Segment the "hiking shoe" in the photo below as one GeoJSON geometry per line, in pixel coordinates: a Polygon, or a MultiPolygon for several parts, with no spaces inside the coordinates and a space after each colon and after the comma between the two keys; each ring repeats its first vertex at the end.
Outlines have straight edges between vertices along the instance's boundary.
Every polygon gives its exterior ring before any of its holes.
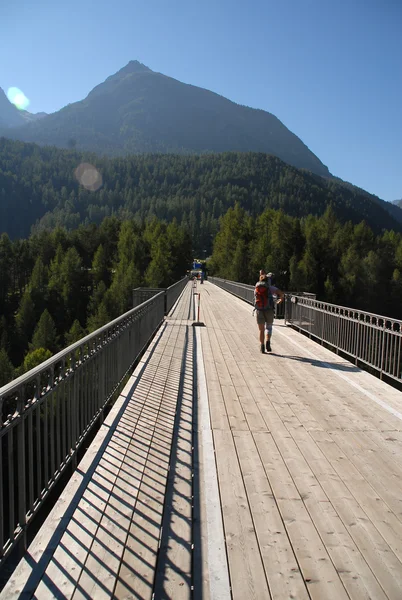
{"type": "Polygon", "coordinates": [[[261,344],[260,351],[261,349],[261,353],[265,353],[265,349],[264,344],[261,344]]]}
{"type": "Polygon", "coordinates": [[[267,341],[266,344],[266,350],[267,352],[271,352],[272,351],[270,343],[270,341],[267,341]]]}

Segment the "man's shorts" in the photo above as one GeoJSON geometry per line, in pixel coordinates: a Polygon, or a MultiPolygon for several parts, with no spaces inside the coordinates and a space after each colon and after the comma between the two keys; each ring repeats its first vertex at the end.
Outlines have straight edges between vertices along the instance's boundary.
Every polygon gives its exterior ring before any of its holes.
{"type": "Polygon", "coordinates": [[[274,316],[274,310],[272,309],[269,309],[265,310],[256,310],[256,316],[257,324],[262,324],[267,323],[265,324],[271,325],[273,324],[274,316]]]}

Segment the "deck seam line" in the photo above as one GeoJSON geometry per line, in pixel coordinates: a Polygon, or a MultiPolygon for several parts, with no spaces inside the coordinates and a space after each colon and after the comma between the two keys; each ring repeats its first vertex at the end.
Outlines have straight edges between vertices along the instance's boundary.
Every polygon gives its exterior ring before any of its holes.
{"type": "Polygon", "coordinates": [[[207,550],[209,577],[209,588],[211,600],[230,600],[232,597],[230,589],[230,582],[226,551],[221,504],[218,486],[217,471],[209,410],[209,403],[202,349],[201,332],[197,327],[196,332],[196,363],[198,387],[199,407],[203,468],[203,483],[205,491],[206,506],[207,550]]]}

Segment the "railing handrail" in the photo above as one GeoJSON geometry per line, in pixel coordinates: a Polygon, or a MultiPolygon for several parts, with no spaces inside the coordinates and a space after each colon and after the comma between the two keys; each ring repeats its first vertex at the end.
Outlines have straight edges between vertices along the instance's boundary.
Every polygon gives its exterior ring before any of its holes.
{"type": "MultiPolygon", "coordinates": [[[[377,314],[362,310],[357,308],[347,307],[340,305],[333,304],[326,301],[319,300],[302,296],[292,293],[286,293],[290,294],[297,299],[298,302],[301,302],[306,305],[312,305],[315,309],[320,310],[327,310],[320,307],[323,305],[336,309],[334,312],[328,311],[331,314],[337,314],[337,310],[342,310],[361,315],[365,315],[379,320],[390,321],[388,322],[398,323],[402,330],[402,320],[395,318],[377,314]]],[[[351,318],[356,318],[352,316],[351,318]]]]}
{"type": "MultiPolygon", "coordinates": [[[[96,330],[60,351],[56,354],[20,376],[14,379],[0,388],[0,401],[3,396],[8,396],[12,391],[14,387],[19,387],[23,384],[28,382],[36,377],[53,365],[58,363],[64,358],[69,355],[81,346],[86,344],[97,337],[103,334],[104,332],[118,324],[125,319],[143,308],[158,296],[163,294],[165,292],[162,291],[151,298],[147,300],[138,306],[129,310],[96,330]]],[[[1,418],[0,420],[0,428],[1,426],[1,418]]]]}
{"type": "MultiPolygon", "coordinates": [[[[355,363],[373,369],[381,379],[385,376],[400,383],[402,379],[402,321],[398,319],[381,315],[358,309],[335,304],[309,297],[304,293],[285,292],[284,315],[286,323],[329,347],[354,359],[355,363]]],[[[210,281],[241,298],[247,302],[251,302],[250,292],[254,287],[218,278],[210,277],[210,281]]]]}
{"type": "MultiPolygon", "coordinates": [[[[252,305],[254,304],[254,293],[255,285],[246,284],[220,278],[212,277],[208,278],[211,282],[226,290],[243,300],[252,305]]],[[[275,304],[274,308],[275,314],[275,318],[281,318],[286,317],[285,307],[284,302],[280,304],[275,304]]]]}
{"type": "MultiPolygon", "coordinates": [[[[21,540],[26,544],[28,527],[60,477],[70,465],[73,471],[77,463],[77,453],[82,447],[89,433],[103,418],[105,409],[121,388],[131,370],[164,319],[167,290],[160,290],[150,298],[60,351],[55,355],[0,388],[0,566],[21,540]]],[[[187,277],[170,286],[169,303],[173,304],[179,297],[187,282],[187,277]]]]}
{"type": "MultiPolygon", "coordinates": [[[[332,308],[336,310],[341,310],[353,312],[380,320],[396,323],[400,325],[402,332],[402,320],[384,315],[381,315],[360,309],[335,304],[314,298],[311,298],[305,295],[301,295],[300,292],[284,291],[286,296],[293,296],[306,305],[309,304],[313,305],[318,310],[324,310],[320,307],[324,305],[332,308]]],[[[210,277],[210,280],[215,279],[219,281],[240,286],[246,289],[254,289],[255,286],[250,284],[246,284],[222,278],[214,277],[210,277]]]]}
{"type": "Polygon", "coordinates": [[[166,288],[151,288],[154,289],[161,289],[153,297],[147,300],[111,321],[60,351],[48,359],[27,372],[14,379],[0,388],[0,398],[11,393],[14,386],[18,387],[41,373],[42,370],[46,370],[54,364],[58,363],[66,356],[70,354],[82,345],[86,344],[103,333],[105,331],[115,326],[148,303],[154,298],[160,294],[165,294],[168,290],[172,290],[181,285],[185,277],[166,288]]]}

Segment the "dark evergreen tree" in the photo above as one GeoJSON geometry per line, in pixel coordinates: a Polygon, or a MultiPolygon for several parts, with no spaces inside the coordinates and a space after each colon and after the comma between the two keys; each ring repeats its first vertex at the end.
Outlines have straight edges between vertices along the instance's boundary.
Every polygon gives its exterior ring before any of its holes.
{"type": "Polygon", "coordinates": [[[12,380],[14,376],[14,368],[11,362],[5,349],[0,347],[0,387],[4,386],[12,380]]]}
{"type": "Polygon", "coordinates": [[[53,354],[57,349],[57,335],[54,321],[47,309],[45,309],[35,330],[30,347],[31,350],[43,349],[51,351],[53,354]]]}

